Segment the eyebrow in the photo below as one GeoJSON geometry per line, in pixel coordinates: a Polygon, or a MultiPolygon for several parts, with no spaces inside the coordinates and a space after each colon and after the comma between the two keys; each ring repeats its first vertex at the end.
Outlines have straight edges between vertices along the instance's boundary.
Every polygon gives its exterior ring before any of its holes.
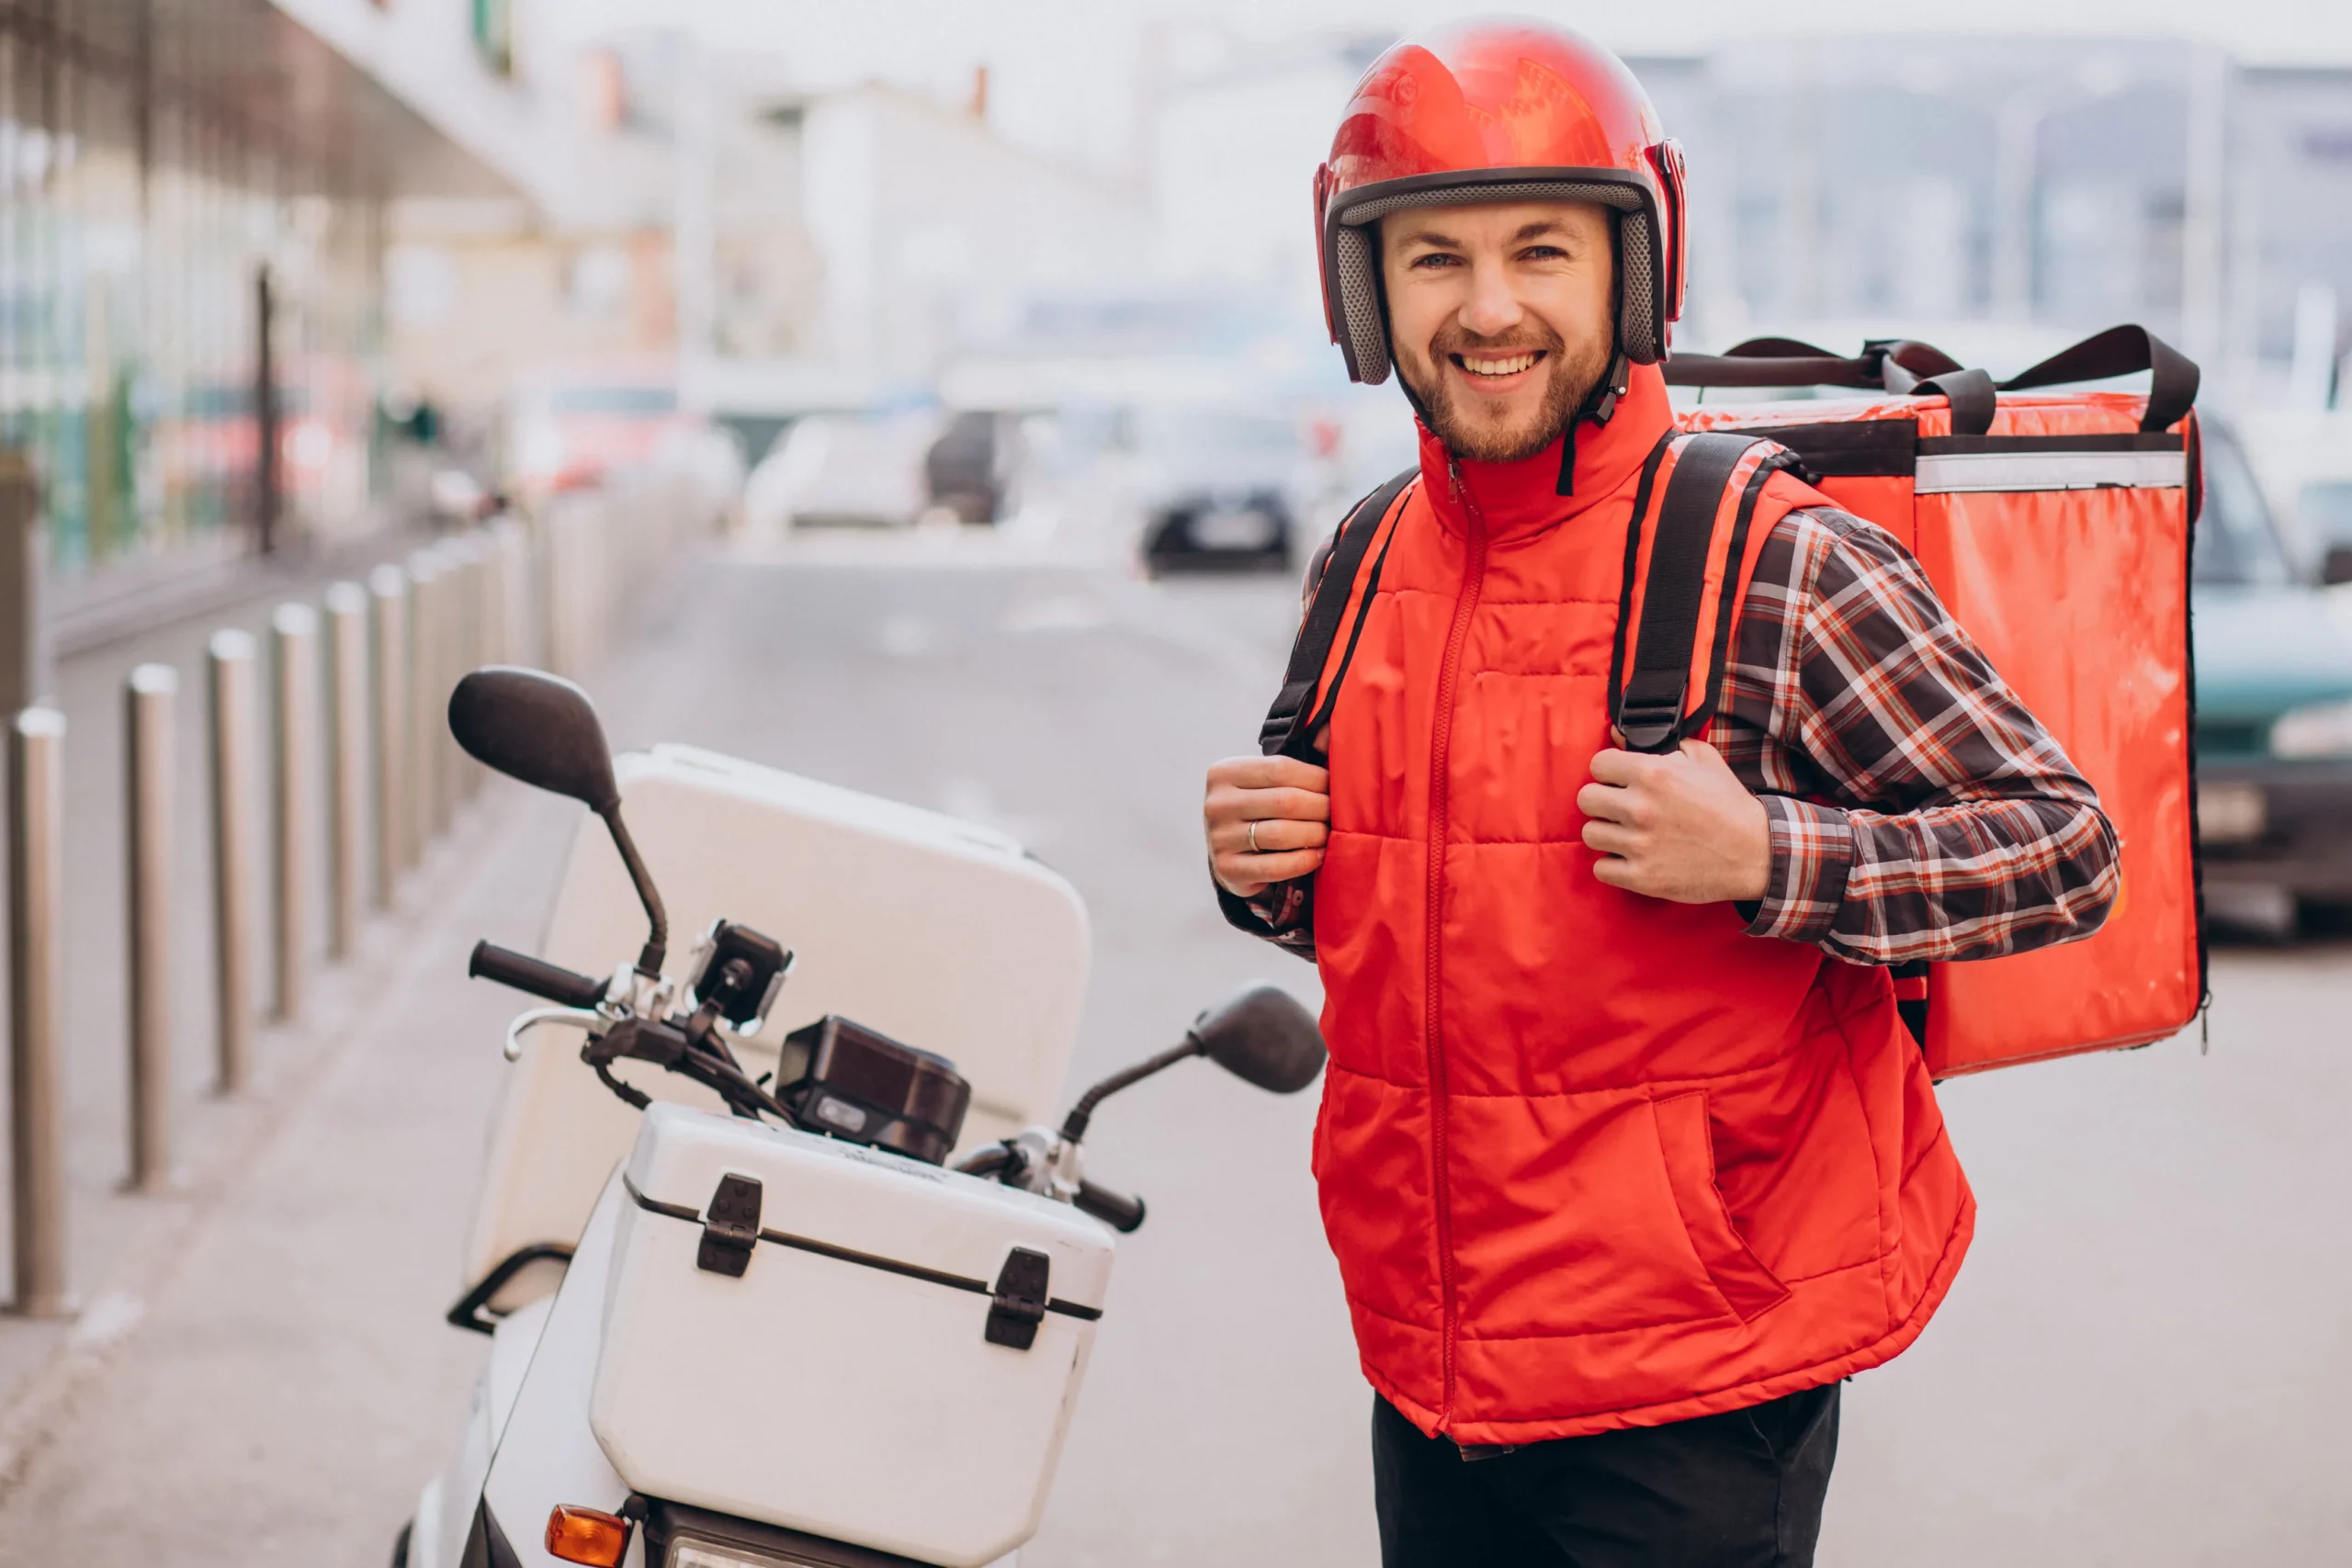
{"type": "MultiPolygon", "coordinates": [[[[1432,229],[1419,228],[1409,231],[1399,237],[1399,247],[1424,244],[1441,248],[1465,249],[1462,240],[1432,229]]],[[[1523,224],[1514,232],[1510,243],[1521,243],[1550,233],[1570,238],[1566,225],[1556,220],[1539,220],[1523,224]]]]}

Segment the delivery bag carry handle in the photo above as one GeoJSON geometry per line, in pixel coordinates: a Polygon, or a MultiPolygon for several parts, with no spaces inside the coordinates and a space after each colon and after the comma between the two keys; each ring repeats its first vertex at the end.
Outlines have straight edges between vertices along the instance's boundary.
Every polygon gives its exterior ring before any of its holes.
{"type": "Polygon", "coordinates": [[[1961,364],[1930,344],[1904,339],[1868,342],[1860,357],[1848,358],[1799,340],[1767,337],[1747,340],[1720,355],[1675,354],[1663,366],[1664,379],[1670,385],[1703,387],[1785,388],[1822,385],[1892,390],[1891,379],[1909,383],[1962,370],[1961,364]],[[1901,374],[1890,378],[1887,367],[1897,367],[1901,374]]]}
{"type": "Polygon", "coordinates": [[[2078,343],[1999,384],[2002,390],[2018,390],[2151,372],[2150,392],[2140,428],[2143,433],[2164,433],[2191,412],[2199,389],[2201,375],[2196,364],[2139,325],[2116,326],[2078,343]]]}
{"type": "Polygon", "coordinates": [[[1989,431],[1997,394],[2147,372],[2153,376],[2141,431],[2160,434],[2190,412],[2199,385],[2199,367],[2140,325],[2114,327],[2078,343],[1998,384],[1982,370],[1964,368],[1934,346],[1906,339],[1868,342],[1862,355],[1849,360],[1801,341],[1778,338],[1749,339],[1721,355],[1675,355],[1662,368],[1668,384],[1698,387],[1777,388],[1820,385],[1880,389],[1899,395],[1933,393],[1946,396],[1952,407],[1954,435],[1983,434],[1989,431]]]}

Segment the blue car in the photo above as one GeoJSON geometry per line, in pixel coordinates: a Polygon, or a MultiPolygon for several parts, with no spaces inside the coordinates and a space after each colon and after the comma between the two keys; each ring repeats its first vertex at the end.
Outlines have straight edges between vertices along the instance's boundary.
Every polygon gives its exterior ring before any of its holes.
{"type": "Polygon", "coordinates": [[[2244,455],[2225,428],[2211,420],[2205,423],[2206,493],[2193,561],[2192,619],[2196,671],[2199,829],[2209,914],[2219,921],[2285,934],[2302,918],[2339,916],[2352,904],[2352,586],[2328,587],[2307,579],[2290,558],[2244,455]]]}

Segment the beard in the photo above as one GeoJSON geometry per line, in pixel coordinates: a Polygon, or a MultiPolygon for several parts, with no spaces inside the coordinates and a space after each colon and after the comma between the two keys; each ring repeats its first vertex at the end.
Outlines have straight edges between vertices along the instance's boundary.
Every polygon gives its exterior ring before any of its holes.
{"type": "Polygon", "coordinates": [[[1572,352],[1556,332],[1541,321],[1531,321],[1518,331],[1490,338],[1470,333],[1451,321],[1429,344],[1426,360],[1415,366],[1397,356],[1397,372],[1421,401],[1431,430],[1455,457],[1474,462],[1514,462],[1536,456],[1564,434],[1608,370],[1611,345],[1606,335],[1584,341],[1572,352]],[[1499,417],[1462,406],[1443,368],[1454,354],[1493,354],[1540,351],[1547,375],[1540,399],[1531,414],[1499,417]]]}

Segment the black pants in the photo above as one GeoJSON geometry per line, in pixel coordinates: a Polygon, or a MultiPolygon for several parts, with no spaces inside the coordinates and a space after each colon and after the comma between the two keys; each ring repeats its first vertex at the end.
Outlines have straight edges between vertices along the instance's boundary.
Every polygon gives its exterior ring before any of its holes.
{"type": "Polygon", "coordinates": [[[1840,1385],[1833,1383],[1757,1406],[1666,1425],[1539,1443],[1468,1458],[1449,1439],[1427,1438],[1385,1401],[1374,1399],[1373,1438],[1375,1493],[1384,1568],[1811,1568],[1836,1448],[1840,1385]]]}

